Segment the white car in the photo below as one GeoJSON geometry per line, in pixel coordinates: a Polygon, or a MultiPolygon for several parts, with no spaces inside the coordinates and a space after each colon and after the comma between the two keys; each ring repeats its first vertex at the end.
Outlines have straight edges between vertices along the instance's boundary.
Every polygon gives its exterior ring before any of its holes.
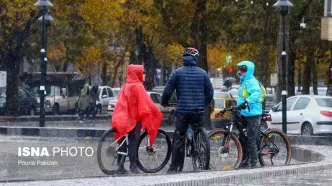
{"type": "Polygon", "coordinates": [[[100,109],[100,114],[104,109],[106,112],[109,102],[110,101],[116,99],[117,97],[113,91],[111,87],[107,86],[101,86],[97,87],[99,88],[98,92],[99,96],[98,109],[100,109]]]}
{"type": "MultiPolygon", "coordinates": [[[[292,134],[299,134],[306,135],[321,134],[332,133],[332,97],[327,96],[307,95],[298,95],[287,98],[287,133],[292,134]]],[[[282,129],[282,106],[281,102],[270,110],[269,114],[271,114],[272,121],[268,122],[269,128],[275,128],[282,129]]]]}
{"type": "MultiPolygon", "coordinates": [[[[169,120],[169,125],[174,124],[175,120],[175,111],[173,107],[166,107],[166,108],[160,105],[161,99],[162,94],[161,93],[148,91],[148,93],[150,96],[152,100],[160,111],[164,114],[164,120],[165,118],[168,122],[169,120]]],[[[117,101],[119,99],[112,99],[114,100],[110,100],[108,106],[107,110],[110,115],[112,115],[113,112],[117,101]]]]}
{"type": "Polygon", "coordinates": [[[212,97],[217,98],[233,98],[231,94],[228,92],[224,92],[216,90],[214,90],[214,96],[212,97]]]}
{"type": "Polygon", "coordinates": [[[121,89],[122,88],[111,88],[114,94],[114,98],[115,96],[117,98],[119,93],[121,89]]]}

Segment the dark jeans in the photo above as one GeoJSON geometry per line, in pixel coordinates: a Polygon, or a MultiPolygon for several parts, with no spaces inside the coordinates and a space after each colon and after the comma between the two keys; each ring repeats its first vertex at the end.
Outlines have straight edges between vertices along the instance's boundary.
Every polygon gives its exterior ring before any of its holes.
{"type": "Polygon", "coordinates": [[[174,171],[182,171],[185,155],[185,147],[184,138],[186,134],[188,127],[189,123],[199,127],[204,127],[204,112],[196,113],[183,113],[177,112],[176,123],[173,139],[172,146],[173,144],[172,153],[172,157],[171,162],[170,169],[174,171]]]}
{"type": "Polygon", "coordinates": [[[258,154],[257,149],[259,141],[259,132],[260,128],[261,116],[255,116],[251,117],[247,117],[245,118],[246,122],[247,134],[247,138],[240,136],[240,141],[243,148],[243,165],[245,166],[249,164],[249,162],[251,166],[255,166],[258,161],[258,154]]]}
{"type": "MultiPolygon", "coordinates": [[[[130,132],[129,131],[128,138],[129,144],[128,151],[128,155],[130,163],[130,166],[136,166],[137,156],[137,151],[139,143],[140,136],[141,122],[140,122],[138,123],[137,123],[134,129],[130,132]]],[[[126,142],[124,142],[124,143],[119,149],[119,151],[125,152],[127,147],[126,142]]],[[[120,160],[121,156],[122,155],[119,155],[118,160],[120,160]]],[[[121,140],[125,140],[125,137],[124,139],[121,140]]]]}

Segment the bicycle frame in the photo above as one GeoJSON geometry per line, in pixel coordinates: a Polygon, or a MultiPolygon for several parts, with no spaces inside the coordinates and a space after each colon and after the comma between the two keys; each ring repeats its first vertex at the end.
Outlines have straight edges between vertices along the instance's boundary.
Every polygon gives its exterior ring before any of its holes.
{"type": "Polygon", "coordinates": [[[196,142],[196,138],[197,130],[198,126],[194,126],[194,125],[190,123],[188,126],[191,125],[192,129],[192,138],[190,143],[186,134],[185,138],[186,138],[185,144],[186,146],[185,151],[186,151],[185,153],[187,157],[191,157],[194,149],[195,147],[196,142]],[[188,150],[189,144],[191,147],[191,152],[188,152],[189,148],[188,150]]]}
{"type": "MultiPolygon", "coordinates": [[[[233,110],[232,112],[232,116],[230,122],[229,121],[225,128],[227,132],[226,135],[227,135],[224,139],[223,137],[222,146],[225,146],[227,150],[228,151],[230,143],[230,139],[234,124],[237,127],[238,131],[237,137],[242,136],[246,138],[247,138],[243,131],[244,127],[244,123],[240,123],[246,121],[241,121],[242,117],[242,115],[239,110],[233,110]]],[[[278,147],[265,133],[268,129],[263,130],[265,131],[259,130],[260,139],[262,139],[264,137],[269,140],[277,150],[277,152],[279,152],[279,148],[278,147]]],[[[263,148],[258,144],[258,154],[265,155],[272,154],[276,152],[270,152],[262,153],[263,148]]]]}
{"type": "MultiPolygon", "coordinates": [[[[127,147],[128,148],[129,142],[128,138],[128,134],[126,134],[125,137],[124,141],[123,139],[122,141],[118,147],[116,149],[117,154],[122,155],[128,156],[128,151],[127,149],[127,152],[122,152],[118,150],[124,145],[122,144],[126,143],[127,147]]],[[[122,139],[123,138],[121,138],[117,139],[115,142],[114,141],[112,145],[115,143],[119,142],[118,141],[122,139]]]]}

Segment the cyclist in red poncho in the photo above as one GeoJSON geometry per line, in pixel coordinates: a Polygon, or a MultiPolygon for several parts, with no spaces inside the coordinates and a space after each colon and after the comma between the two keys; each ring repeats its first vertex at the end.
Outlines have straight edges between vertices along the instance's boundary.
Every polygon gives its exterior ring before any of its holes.
{"type": "MultiPolygon", "coordinates": [[[[125,134],[129,133],[128,140],[129,138],[129,143],[128,154],[130,162],[130,172],[135,173],[140,173],[138,169],[136,164],[137,154],[137,148],[140,136],[140,128],[147,130],[150,138],[151,147],[154,142],[163,117],[163,115],[156,106],[145,89],[143,85],[143,81],[145,80],[145,74],[143,65],[128,65],[127,70],[127,78],[126,83],[121,90],[119,94],[118,98],[112,118],[111,127],[115,128],[118,133],[114,133],[114,137],[117,139],[124,136],[125,134]]],[[[124,167],[122,167],[120,172],[127,173],[124,167]]]]}

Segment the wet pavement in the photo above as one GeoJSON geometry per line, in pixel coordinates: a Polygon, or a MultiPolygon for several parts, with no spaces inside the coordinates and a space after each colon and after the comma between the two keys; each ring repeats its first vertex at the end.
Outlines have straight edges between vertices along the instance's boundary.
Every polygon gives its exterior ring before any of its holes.
{"type": "MultiPolygon", "coordinates": [[[[271,178],[271,177],[263,179],[240,181],[235,181],[227,185],[234,186],[232,185],[255,186],[275,185],[292,186],[310,186],[308,185],[331,186],[332,184],[332,169],[328,169],[330,170],[324,170],[312,172],[309,173],[296,175],[282,176],[271,178]]],[[[332,156],[332,146],[309,146],[301,145],[303,146],[298,146],[300,147],[317,151],[329,158],[331,158],[332,156]]],[[[210,186],[213,186],[217,184],[215,184],[210,184],[210,186]]]]}
{"type": "MultiPolygon", "coordinates": [[[[168,182],[198,179],[202,179],[213,176],[228,175],[240,175],[255,171],[269,170],[271,168],[279,169],[276,167],[271,167],[259,168],[251,170],[208,171],[198,172],[192,173],[193,170],[190,158],[186,158],[184,172],[180,174],[170,175],[165,175],[169,163],[161,172],[153,174],[129,175],[122,177],[113,177],[105,176],[100,170],[97,163],[96,153],[97,141],[89,138],[80,140],[52,138],[45,140],[46,138],[14,136],[0,136],[0,148],[2,149],[0,153],[0,165],[1,169],[0,174],[0,185],[71,185],[112,185],[117,186],[134,185],[152,185],[164,182],[168,182]],[[87,147],[91,147],[94,151],[93,156],[87,156],[91,154],[88,150],[88,155],[78,156],[73,157],[66,155],[61,156],[57,154],[53,157],[54,147],[87,147]],[[24,157],[22,147],[44,147],[49,150],[50,156],[44,156],[24,157]],[[22,182],[4,183],[8,181],[24,181],[22,182]],[[43,161],[48,161],[49,164],[46,163],[42,165],[43,161]],[[35,162],[35,165],[29,164],[29,162],[35,162]],[[21,152],[18,151],[19,147],[21,147],[21,152]],[[44,181],[46,180],[53,180],[51,181],[44,181]]],[[[231,182],[234,185],[244,185],[271,184],[275,182],[282,185],[286,184],[285,179],[292,176],[275,178],[269,178],[262,180],[231,182]]],[[[326,146],[322,147],[313,146],[309,148],[320,148],[326,150],[326,154],[332,155],[331,151],[327,150],[326,146]]],[[[292,164],[301,164],[303,163],[292,160],[292,164]]],[[[299,181],[302,179],[299,176],[299,181]]]]}

